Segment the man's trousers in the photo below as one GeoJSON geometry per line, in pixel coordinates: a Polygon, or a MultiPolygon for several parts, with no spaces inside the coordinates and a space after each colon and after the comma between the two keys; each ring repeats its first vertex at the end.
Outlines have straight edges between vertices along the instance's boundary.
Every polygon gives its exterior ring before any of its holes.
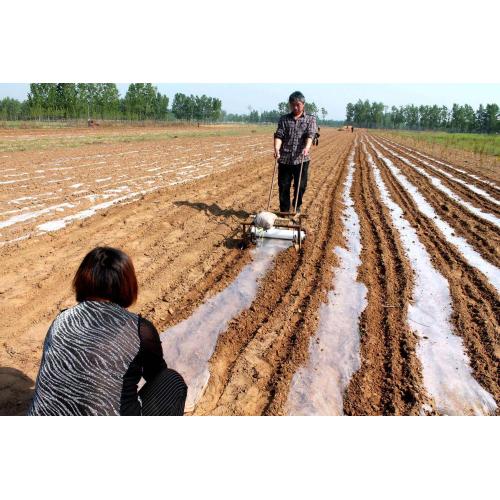
{"type": "MultiPolygon", "coordinates": [[[[293,178],[294,191],[292,205],[292,210],[295,206],[295,202],[297,194],[297,186],[299,181],[300,169],[301,165],[290,165],[279,163],[278,168],[278,185],[279,189],[280,211],[283,212],[290,212],[290,193],[292,180],[293,178]]],[[[302,206],[302,198],[306,190],[308,177],[308,171],[309,161],[305,161],[303,164],[302,175],[298,192],[297,211],[302,206]]]]}

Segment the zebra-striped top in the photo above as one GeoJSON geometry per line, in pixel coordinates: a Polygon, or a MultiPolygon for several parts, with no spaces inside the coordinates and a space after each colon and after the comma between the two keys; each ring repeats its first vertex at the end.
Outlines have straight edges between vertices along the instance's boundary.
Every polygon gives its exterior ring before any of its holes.
{"type": "Polygon", "coordinates": [[[158,333],[150,322],[114,303],[95,301],[85,301],[60,313],[50,327],[46,337],[41,365],[36,383],[34,397],[28,415],[141,415],[141,406],[137,394],[137,385],[142,375],[148,382],[167,367],[164,360],[158,333]]]}

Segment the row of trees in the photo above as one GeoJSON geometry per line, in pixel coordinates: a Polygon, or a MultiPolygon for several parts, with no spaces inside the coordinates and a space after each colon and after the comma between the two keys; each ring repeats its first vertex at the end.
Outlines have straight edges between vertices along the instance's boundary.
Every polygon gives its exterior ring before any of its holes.
{"type": "Polygon", "coordinates": [[[23,118],[49,119],[88,118],[115,119],[121,118],[132,119],[165,119],[168,111],[168,97],[158,92],[157,88],[150,83],[136,83],[130,84],[125,97],[121,98],[116,84],[112,83],[31,83],[26,106],[30,115],[23,118]]]}
{"type": "Polygon", "coordinates": [[[190,121],[194,120],[198,122],[213,122],[219,120],[222,115],[222,102],[220,99],[209,97],[205,95],[199,96],[187,96],[181,93],[176,93],[172,105],[172,112],[177,119],[190,121]]]}
{"type": "MultiPolygon", "coordinates": [[[[166,95],[162,95],[151,83],[131,83],[124,98],[120,98],[116,84],[110,83],[31,83],[27,100],[21,102],[10,98],[0,99],[0,119],[5,120],[34,119],[73,119],[86,118],[142,120],[147,119],[160,120],[173,119],[202,122],[224,121],[254,123],[277,123],[280,116],[289,112],[288,102],[280,102],[275,110],[259,112],[248,105],[249,114],[229,114],[222,110],[222,100],[204,95],[198,96],[176,93],[173,100],[171,110],[168,109],[169,99],[166,95]]],[[[324,123],[326,123],[327,112],[325,108],[319,109],[315,102],[305,104],[306,112],[317,116],[320,112],[324,123]]]]}
{"type": "Polygon", "coordinates": [[[500,123],[499,106],[495,104],[480,105],[476,111],[469,105],[463,105],[453,104],[451,110],[445,106],[409,105],[397,107],[393,105],[390,109],[381,102],[372,102],[359,100],[354,104],[348,103],[346,107],[346,124],[370,128],[384,128],[422,130],[443,130],[453,132],[464,132],[491,133],[500,132],[500,123]]]}
{"type": "MultiPolygon", "coordinates": [[[[222,117],[224,121],[254,123],[277,123],[281,115],[285,114],[290,112],[289,107],[287,102],[280,102],[275,110],[259,112],[251,107],[253,106],[248,106],[249,112],[248,114],[228,114],[223,111],[222,117]]],[[[309,103],[305,102],[305,109],[306,113],[313,114],[318,117],[318,114],[321,113],[323,123],[327,123],[326,118],[328,113],[326,109],[322,107],[320,110],[314,102],[309,103]]]]}
{"type": "Polygon", "coordinates": [[[171,111],[169,107],[169,98],[161,93],[150,83],[131,83],[123,99],[121,98],[116,84],[112,83],[32,83],[26,100],[22,102],[11,98],[0,99],[0,120],[6,120],[99,118],[97,119],[163,120],[176,118],[182,120],[215,121],[221,117],[222,100],[206,96],[187,96],[176,93],[171,111]]]}
{"type": "Polygon", "coordinates": [[[21,102],[17,100],[12,98],[7,97],[0,100],[0,120],[18,120],[25,119],[29,118],[30,114],[29,106],[27,101],[21,102]]]}

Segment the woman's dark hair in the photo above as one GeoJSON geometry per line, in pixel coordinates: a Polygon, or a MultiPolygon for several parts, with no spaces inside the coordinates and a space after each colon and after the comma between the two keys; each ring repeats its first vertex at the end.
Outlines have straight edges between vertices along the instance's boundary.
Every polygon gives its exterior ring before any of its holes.
{"type": "Polygon", "coordinates": [[[289,103],[296,102],[294,101],[299,101],[303,103],[305,103],[305,96],[299,91],[294,91],[289,97],[289,103]]]}
{"type": "Polygon", "coordinates": [[[85,256],[77,271],[73,280],[73,285],[76,295],[76,301],[81,302],[87,300],[106,299],[126,308],[135,302],[137,298],[138,287],[134,267],[130,257],[119,249],[108,247],[96,247],[85,256]]]}

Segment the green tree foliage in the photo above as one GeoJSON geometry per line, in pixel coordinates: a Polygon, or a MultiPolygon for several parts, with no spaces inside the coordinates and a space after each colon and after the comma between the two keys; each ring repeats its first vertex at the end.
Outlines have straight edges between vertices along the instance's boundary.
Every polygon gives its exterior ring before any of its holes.
{"type": "Polygon", "coordinates": [[[384,103],[379,103],[373,102],[370,107],[369,115],[369,119],[370,123],[374,123],[377,128],[383,126],[384,120],[384,103]]]}
{"type": "Polygon", "coordinates": [[[382,103],[371,103],[367,100],[363,101],[359,99],[355,104],[348,103],[346,107],[346,116],[345,123],[369,128],[378,128],[383,127],[387,128],[421,130],[446,130],[452,132],[463,132],[494,133],[499,131],[499,106],[495,104],[480,105],[476,113],[468,103],[462,106],[454,103],[450,111],[446,106],[410,105],[389,108],[382,103]]]}
{"type": "Polygon", "coordinates": [[[157,88],[150,83],[134,83],[130,84],[124,99],[123,109],[127,118],[139,120],[150,119],[163,119],[167,116],[168,98],[162,95],[158,92],[157,88]]]}
{"type": "Polygon", "coordinates": [[[444,129],[448,126],[449,120],[449,111],[447,107],[443,105],[440,109],[439,120],[439,124],[438,128],[444,129]]]}
{"type": "Polygon", "coordinates": [[[485,112],[486,116],[486,132],[491,133],[500,131],[499,114],[499,106],[496,104],[487,104],[485,112]]]}
{"type": "Polygon", "coordinates": [[[101,118],[109,118],[111,119],[120,117],[120,97],[118,89],[114,83],[103,83],[97,85],[96,97],[97,111],[101,118]]]}
{"type": "Polygon", "coordinates": [[[166,119],[168,114],[168,97],[159,93],[153,85],[149,83],[131,84],[124,99],[120,99],[120,94],[115,83],[31,83],[27,103],[29,117],[36,119],[98,118],[103,119],[116,119],[120,118],[135,119],[166,119]]]}
{"type": "Polygon", "coordinates": [[[280,114],[279,110],[273,110],[271,111],[263,111],[260,115],[260,121],[263,123],[275,123],[279,122],[280,114]]]}
{"type": "Polygon", "coordinates": [[[280,102],[278,105],[278,110],[280,115],[283,115],[289,113],[290,111],[288,102],[280,102]]]}
{"type": "Polygon", "coordinates": [[[487,122],[488,122],[486,110],[481,103],[476,113],[476,126],[478,130],[482,132],[486,131],[487,127],[487,122]]]}
{"type": "Polygon", "coordinates": [[[475,113],[473,109],[470,105],[467,104],[463,106],[464,132],[474,132],[475,126],[475,113]]]}
{"type": "Polygon", "coordinates": [[[249,122],[254,123],[258,123],[259,121],[259,112],[255,110],[252,110],[249,115],[249,122]]]}
{"type": "Polygon", "coordinates": [[[317,105],[313,102],[306,102],[304,108],[306,113],[311,114],[317,116],[318,114],[318,109],[317,105]]]}
{"type": "Polygon", "coordinates": [[[51,97],[51,89],[54,84],[46,83],[32,83],[30,86],[30,91],[28,94],[28,101],[31,112],[33,118],[41,119],[43,117],[49,117],[54,110],[50,108],[52,100],[51,97]]]}
{"type": "Polygon", "coordinates": [[[29,109],[26,102],[21,102],[17,100],[12,98],[7,97],[0,100],[0,120],[16,120],[25,119],[29,118],[29,109]]]}
{"type": "Polygon", "coordinates": [[[172,106],[172,111],[177,119],[190,121],[195,120],[198,122],[213,122],[220,119],[222,111],[222,101],[219,99],[206,96],[207,95],[197,96],[192,95],[188,96],[181,93],[175,94],[172,106]]]}
{"type": "Polygon", "coordinates": [[[97,91],[96,84],[90,83],[77,83],[76,86],[78,106],[78,118],[85,117],[89,118],[95,115],[95,108],[97,101],[97,91]]]}
{"type": "MultiPolygon", "coordinates": [[[[278,109],[272,110],[267,110],[260,113],[252,108],[252,106],[248,106],[249,112],[248,114],[233,114],[222,111],[221,118],[223,121],[240,123],[272,123],[277,124],[281,116],[290,112],[289,106],[287,102],[280,102],[277,106],[278,109]]],[[[341,122],[332,120],[328,121],[325,120],[327,113],[326,109],[322,108],[323,122],[325,124],[333,126],[338,126],[341,122]]],[[[306,112],[318,112],[318,108],[314,102],[309,107],[306,102],[306,112]]]]}
{"type": "Polygon", "coordinates": [[[348,103],[346,107],[346,123],[348,124],[352,124],[354,121],[354,106],[352,103],[348,103]]]}
{"type": "Polygon", "coordinates": [[[57,83],[55,89],[56,114],[60,117],[64,118],[68,118],[76,116],[77,110],[77,98],[76,85],[73,83],[57,83]]]}

